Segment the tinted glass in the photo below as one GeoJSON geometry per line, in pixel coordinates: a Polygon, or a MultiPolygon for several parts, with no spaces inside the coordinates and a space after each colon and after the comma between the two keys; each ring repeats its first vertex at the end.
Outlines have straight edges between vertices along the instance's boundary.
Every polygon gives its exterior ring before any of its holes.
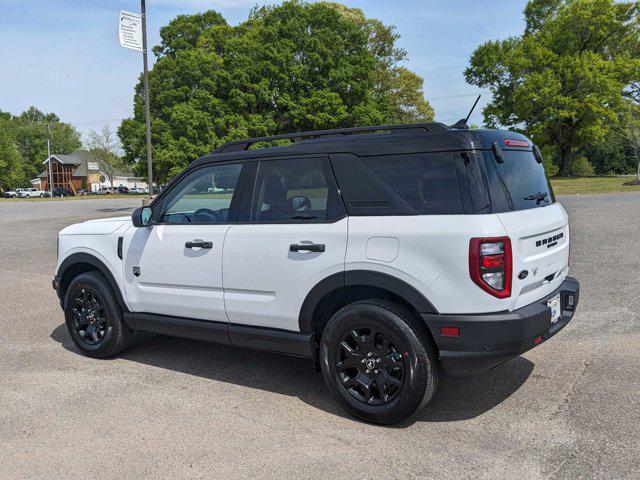
{"type": "Polygon", "coordinates": [[[463,205],[452,153],[419,153],[415,154],[364,157],[363,161],[381,177],[420,214],[454,214],[463,213],[463,205]]]}
{"type": "Polygon", "coordinates": [[[162,220],[167,223],[187,224],[192,223],[227,223],[230,206],[242,167],[239,163],[232,165],[220,165],[207,167],[196,170],[177,183],[168,194],[164,202],[162,220]]]}
{"type": "Polygon", "coordinates": [[[543,165],[537,162],[532,152],[528,151],[502,150],[503,163],[497,163],[494,158],[493,163],[497,172],[498,182],[502,181],[507,191],[514,209],[521,210],[545,206],[554,203],[555,199],[549,183],[546,177],[543,165]]]}
{"type": "Polygon", "coordinates": [[[319,158],[304,158],[283,160],[261,161],[258,167],[256,182],[251,210],[251,221],[258,222],[295,222],[324,221],[333,220],[341,216],[343,208],[330,170],[326,160],[319,158]]]}

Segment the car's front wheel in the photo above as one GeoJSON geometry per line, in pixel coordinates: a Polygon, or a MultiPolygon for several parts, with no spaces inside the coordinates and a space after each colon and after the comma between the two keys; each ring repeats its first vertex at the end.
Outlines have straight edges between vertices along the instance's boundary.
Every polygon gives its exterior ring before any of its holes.
{"type": "Polygon", "coordinates": [[[124,321],[122,312],[111,286],[105,277],[100,272],[92,271],[78,275],[72,280],[67,290],[65,298],[65,317],[67,328],[74,342],[85,355],[98,358],[105,358],[118,354],[128,346],[133,336],[133,332],[124,321]]]}
{"type": "Polygon", "coordinates": [[[325,381],[336,399],[350,414],[369,422],[381,424],[394,424],[409,418],[428,402],[434,394],[438,379],[438,367],[434,347],[420,328],[414,315],[406,309],[392,302],[377,300],[364,300],[346,306],[333,315],[325,328],[320,345],[320,363],[325,381]]]}

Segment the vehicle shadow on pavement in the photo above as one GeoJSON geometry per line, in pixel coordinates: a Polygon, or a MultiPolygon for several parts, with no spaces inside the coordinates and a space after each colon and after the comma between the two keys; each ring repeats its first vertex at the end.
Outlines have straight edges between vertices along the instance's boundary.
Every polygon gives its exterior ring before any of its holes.
{"type": "MultiPolygon", "coordinates": [[[[321,374],[314,373],[311,360],[217,344],[144,333],[137,333],[132,345],[117,358],[209,379],[296,397],[312,407],[346,418],[352,418],[339,407],[326,387],[321,374]]],[[[532,373],[535,364],[522,357],[518,357],[482,375],[473,377],[450,377],[442,374],[435,396],[427,407],[412,419],[396,426],[403,429],[417,422],[438,422],[467,420],[478,416],[497,406],[519,389],[532,373]]],[[[67,350],[82,355],[68,334],[65,323],[55,328],[50,336],[67,350]]]]}

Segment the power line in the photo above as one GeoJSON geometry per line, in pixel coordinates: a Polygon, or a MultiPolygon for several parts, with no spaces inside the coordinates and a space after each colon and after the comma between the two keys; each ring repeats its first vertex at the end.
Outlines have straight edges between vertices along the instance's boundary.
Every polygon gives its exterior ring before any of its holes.
{"type": "Polygon", "coordinates": [[[123,120],[131,117],[114,117],[116,118],[112,118],[97,120],[90,120],[78,122],[68,121],[62,123],[68,123],[72,125],[78,126],[79,125],[84,125],[100,123],[105,123],[113,121],[122,120],[123,120]]]}
{"type": "MultiPolygon", "coordinates": [[[[65,121],[61,120],[62,123],[67,123],[76,126],[104,123],[127,119],[132,117],[130,116],[120,116],[122,117],[117,117],[102,119],[79,121],[65,121]]],[[[436,97],[425,97],[429,101],[436,101],[453,99],[475,97],[476,95],[474,92],[469,94],[461,94],[451,95],[436,97]]]]}
{"type": "Polygon", "coordinates": [[[430,97],[432,98],[427,97],[428,102],[429,101],[433,101],[449,99],[462,98],[472,97],[476,97],[478,95],[474,93],[470,94],[463,94],[446,96],[438,97],[430,97]]]}

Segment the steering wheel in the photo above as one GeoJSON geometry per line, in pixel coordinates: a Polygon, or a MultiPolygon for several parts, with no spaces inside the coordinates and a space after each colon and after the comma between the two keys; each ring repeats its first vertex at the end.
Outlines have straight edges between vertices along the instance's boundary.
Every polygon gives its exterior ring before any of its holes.
{"type": "MultiPolygon", "coordinates": [[[[215,222],[220,222],[221,220],[220,216],[217,212],[207,208],[201,208],[197,210],[196,210],[193,215],[193,219],[196,220],[198,216],[201,215],[205,215],[213,217],[215,220],[215,222]]],[[[203,222],[198,222],[196,221],[196,223],[205,223],[203,222]]]]}

